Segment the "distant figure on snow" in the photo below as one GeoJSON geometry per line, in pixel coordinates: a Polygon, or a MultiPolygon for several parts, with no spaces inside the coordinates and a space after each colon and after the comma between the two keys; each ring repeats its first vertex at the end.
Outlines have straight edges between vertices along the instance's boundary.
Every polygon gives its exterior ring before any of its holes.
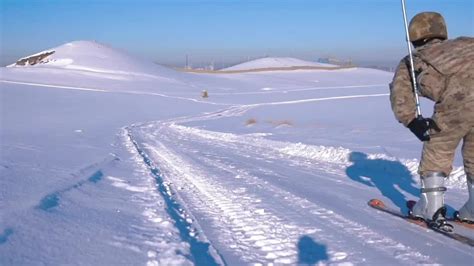
{"type": "Polygon", "coordinates": [[[420,199],[414,206],[411,214],[429,222],[444,223],[446,215],[446,208],[444,204],[444,196],[446,189],[444,182],[452,170],[452,164],[456,148],[463,139],[462,151],[469,195],[469,199],[455,215],[459,219],[470,222],[474,222],[474,190],[473,186],[474,172],[474,37],[461,37],[452,40],[448,40],[446,24],[441,14],[433,12],[424,12],[416,15],[411,21],[409,27],[409,33],[411,41],[416,50],[414,54],[414,65],[416,80],[419,85],[419,94],[435,102],[433,118],[416,117],[416,107],[410,72],[410,60],[408,56],[402,59],[397,69],[390,87],[390,97],[392,108],[396,118],[413,132],[424,143],[419,170],[421,178],[421,194],[420,199]]]}

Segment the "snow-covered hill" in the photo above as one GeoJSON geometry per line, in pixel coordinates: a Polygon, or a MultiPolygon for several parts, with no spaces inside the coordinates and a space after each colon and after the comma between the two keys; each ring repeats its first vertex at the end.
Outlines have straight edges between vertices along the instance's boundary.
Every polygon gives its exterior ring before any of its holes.
{"type": "Polygon", "coordinates": [[[149,60],[137,57],[115,48],[92,41],[75,41],[21,58],[14,64],[0,70],[2,75],[8,80],[35,83],[43,83],[46,79],[48,84],[67,86],[73,86],[87,88],[100,89],[99,84],[103,84],[118,91],[130,91],[137,87],[147,91],[154,90],[157,82],[163,87],[174,87],[182,85],[181,88],[189,87],[184,80],[187,74],[156,64],[149,60]]]}
{"type": "Polygon", "coordinates": [[[8,67],[39,67],[65,69],[87,71],[91,72],[111,74],[147,75],[168,76],[174,75],[172,70],[155,64],[150,61],[132,56],[123,51],[118,50],[109,46],[92,41],[75,41],[19,59],[16,63],[8,67]]]}
{"type": "Polygon", "coordinates": [[[287,57],[265,57],[267,58],[262,58],[246,62],[230,67],[221,70],[228,71],[247,70],[264,69],[279,68],[302,67],[326,67],[324,68],[338,67],[331,64],[320,63],[307,61],[295,58],[287,57]]]}
{"type": "MultiPolygon", "coordinates": [[[[395,120],[389,105],[388,86],[393,73],[363,68],[214,74],[189,74],[163,68],[103,45],[87,42],[74,42],[49,51],[39,64],[0,68],[0,265],[65,264],[98,265],[215,265],[284,264],[392,265],[441,264],[470,265],[474,259],[472,248],[374,210],[366,205],[370,198],[380,198],[394,208],[405,210],[405,200],[419,197],[417,169],[421,143],[395,120]],[[208,91],[209,98],[199,97],[203,89],[208,91]]],[[[455,169],[448,182],[447,202],[449,214],[460,207],[467,197],[461,160],[458,153],[455,162],[455,169]]],[[[423,101],[423,112],[427,117],[431,111],[430,105],[423,101]]]]}

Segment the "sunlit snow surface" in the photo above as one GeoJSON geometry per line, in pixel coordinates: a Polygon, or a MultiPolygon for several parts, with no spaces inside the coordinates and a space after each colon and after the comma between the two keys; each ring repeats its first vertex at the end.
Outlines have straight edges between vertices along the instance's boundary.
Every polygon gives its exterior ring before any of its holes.
{"type": "MultiPolygon", "coordinates": [[[[393,118],[387,93],[392,73],[368,69],[285,71],[213,75],[180,73],[133,57],[109,47],[92,42],[75,42],[57,47],[49,63],[36,66],[2,68],[0,87],[1,114],[0,149],[0,265],[63,264],[111,265],[228,264],[366,264],[370,265],[441,264],[471,264],[474,259],[471,248],[370,209],[366,202],[371,198],[381,198],[394,207],[405,210],[404,200],[418,198],[418,179],[416,175],[421,144],[393,118]],[[209,98],[200,98],[202,89],[209,91],[209,98]]],[[[448,182],[447,204],[450,212],[462,205],[467,197],[461,160],[457,155],[454,171],[448,182]]],[[[423,102],[423,111],[427,116],[431,111],[430,103],[423,102]]]]}

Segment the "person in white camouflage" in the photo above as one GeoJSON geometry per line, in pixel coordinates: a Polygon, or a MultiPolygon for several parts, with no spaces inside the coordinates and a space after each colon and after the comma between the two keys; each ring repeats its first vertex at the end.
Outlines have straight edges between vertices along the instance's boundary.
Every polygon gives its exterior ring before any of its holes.
{"type": "Polygon", "coordinates": [[[397,69],[390,87],[390,97],[392,108],[396,118],[413,132],[420,140],[424,142],[419,171],[421,178],[421,194],[420,199],[412,209],[411,215],[429,221],[444,221],[446,216],[446,208],[444,204],[444,196],[446,189],[443,183],[452,171],[452,164],[456,148],[462,140],[462,152],[469,196],[467,201],[455,215],[458,219],[469,222],[474,222],[474,66],[474,37],[460,37],[452,40],[448,40],[446,25],[443,17],[439,13],[431,12],[423,12],[415,16],[411,21],[409,27],[409,33],[412,43],[416,50],[414,54],[414,66],[416,78],[419,85],[419,95],[435,101],[433,118],[416,117],[416,105],[410,73],[410,61],[408,56],[402,59],[397,69]]]}

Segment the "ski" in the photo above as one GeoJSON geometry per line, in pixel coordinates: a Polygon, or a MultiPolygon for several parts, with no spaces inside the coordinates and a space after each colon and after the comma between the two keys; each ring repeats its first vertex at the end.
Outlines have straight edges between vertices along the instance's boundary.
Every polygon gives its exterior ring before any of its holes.
{"type": "MultiPolygon", "coordinates": [[[[474,223],[464,222],[454,217],[447,217],[446,220],[447,221],[450,223],[459,225],[469,229],[474,229],[474,223]]],[[[416,203],[416,201],[410,200],[406,204],[409,209],[411,209],[416,203]]]]}
{"type": "Polygon", "coordinates": [[[420,226],[431,230],[434,232],[441,234],[447,237],[460,242],[469,246],[474,247],[474,239],[458,233],[454,232],[447,232],[435,227],[429,226],[424,220],[415,219],[400,212],[390,208],[385,205],[382,200],[376,199],[371,199],[368,203],[368,205],[375,209],[392,215],[400,218],[406,221],[420,226]]]}
{"type": "Polygon", "coordinates": [[[455,218],[448,218],[447,221],[464,227],[470,229],[474,230],[474,224],[472,223],[464,222],[459,220],[455,218]]]}

